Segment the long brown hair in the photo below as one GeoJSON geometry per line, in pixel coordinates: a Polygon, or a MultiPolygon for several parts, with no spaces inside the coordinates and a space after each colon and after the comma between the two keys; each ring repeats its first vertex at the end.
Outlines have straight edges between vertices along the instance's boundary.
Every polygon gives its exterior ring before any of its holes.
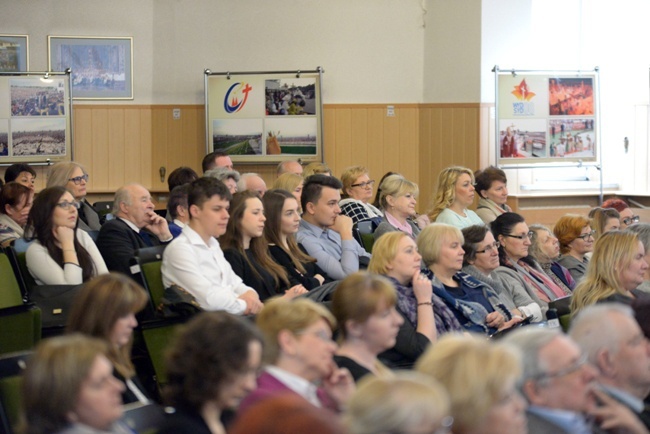
{"type": "MultiPolygon", "coordinates": [[[[258,278],[262,278],[256,268],[249,259],[244,249],[241,222],[247,207],[247,201],[250,199],[259,199],[258,195],[255,191],[246,190],[234,194],[229,206],[230,218],[228,222],[226,233],[219,238],[219,243],[223,249],[233,249],[240,252],[258,278]]],[[[254,258],[259,264],[263,268],[272,275],[277,289],[282,284],[287,288],[290,284],[286,270],[274,261],[270,255],[267,242],[264,236],[251,239],[249,248],[254,258]]]]}
{"type": "Polygon", "coordinates": [[[122,347],[118,347],[110,342],[111,334],[116,322],[121,318],[133,313],[137,313],[145,307],[148,297],[144,289],[131,279],[124,275],[117,273],[110,273],[95,277],[84,285],[76,296],[70,311],[66,332],[71,334],[76,332],[101,339],[109,343],[109,349],[107,355],[118,373],[128,380],[135,375],[135,370],[130,358],[132,342],[122,347]]]}
{"type": "Polygon", "coordinates": [[[274,244],[279,247],[289,255],[295,268],[301,273],[307,273],[302,263],[311,262],[316,262],[316,259],[306,254],[300,249],[294,236],[287,236],[287,248],[282,244],[281,237],[282,211],[286,200],[291,199],[296,200],[294,196],[288,191],[280,189],[274,189],[266,192],[262,200],[265,212],[266,220],[264,228],[264,236],[269,244],[274,244]]]}

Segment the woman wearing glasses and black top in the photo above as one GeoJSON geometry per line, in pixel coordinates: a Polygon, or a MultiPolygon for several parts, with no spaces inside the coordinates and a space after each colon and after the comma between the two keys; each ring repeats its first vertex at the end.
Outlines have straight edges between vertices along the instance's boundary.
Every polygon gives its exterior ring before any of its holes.
{"type": "Polygon", "coordinates": [[[48,176],[47,187],[61,186],[66,188],[71,192],[75,200],[81,205],[78,211],[79,219],[79,229],[86,231],[97,231],[101,228],[100,217],[93,207],[85,198],[87,194],[86,186],[89,178],[89,176],[83,166],[73,162],[59,162],[51,167],[48,176]]]}
{"type": "Polygon", "coordinates": [[[559,241],[561,257],[556,261],[561,265],[569,270],[570,274],[577,283],[580,283],[587,270],[588,260],[587,253],[592,252],[595,239],[595,235],[596,231],[592,230],[589,218],[580,215],[568,214],[559,219],[554,226],[553,231],[555,236],[559,241]]]}
{"type": "Polygon", "coordinates": [[[341,176],[341,181],[343,185],[342,191],[343,197],[339,204],[341,209],[341,213],[350,217],[354,223],[365,220],[373,219],[378,225],[384,214],[376,207],[370,203],[373,195],[373,188],[375,181],[370,179],[367,168],[362,166],[354,166],[346,169],[341,176]]]}
{"type": "Polygon", "coordinates": [[[504,213],[495,219],[490,226],[495,239],[500,243],[499,252],[499,259],[501,266],[495,270],[496,275],[508,286],[515,285],[520,285],[530,297],[534,301],[540,306],[543,314],[547,311],[549,302],[572,294],[571,292],[561,288],[544,272],[540,266],[529,254],[529,250],[534,233],[530,230],[522,216],[515,213],[504,213]]]}
{"type": "Polygon", "coordinates": [[[77,228],[79,204],[68,190],[63,187],[51,187],[43,190],[37,195],[29,214],[26,229],[26,238],[35,240],[26,251],[26,263],[29,271],[38,285],[80,284],[97,275],[109,273],[105,263],[94,242],[86,232],[77,228]]]}

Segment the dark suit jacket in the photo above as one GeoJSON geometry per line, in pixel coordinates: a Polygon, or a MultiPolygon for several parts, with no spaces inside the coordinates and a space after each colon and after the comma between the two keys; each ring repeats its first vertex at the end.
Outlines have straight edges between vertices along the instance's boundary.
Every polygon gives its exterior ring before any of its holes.
{"type": "MultiPolygon", "coordinates": [[[[142,248],[149,247],[140,236],[140,235],[131,229],[123,220],[116,218],[105,223],[100,230],[97,242],[98,248],[103,257],[107,267],[111,271],[121,272],[131,277],[130,266],[130,261],[135,255],[136,250],[142,248]]],[[[147,232],[151,240],[153,246],[162,244],[154,234],[147,232]]]]}

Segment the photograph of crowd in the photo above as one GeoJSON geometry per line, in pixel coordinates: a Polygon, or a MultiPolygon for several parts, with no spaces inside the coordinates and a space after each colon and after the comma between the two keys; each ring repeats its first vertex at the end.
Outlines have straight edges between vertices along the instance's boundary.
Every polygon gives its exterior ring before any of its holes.
{"type": "Polygon", "coordinates": [[[292,78],[290,79],[281,79],[265,80],[266,111],[266,115],[270,116],[283,115],[316,115],[316,102],[315,79],[311,78],[292,78]]]}
{"type": "Polygon", "coordinates": [[[8,138],[8,120],[4,119],[0,119],[0,157],[4,157],[8,156],[8,145],[9,147],[8,138]]]}
{"type": "Polygon", "coordinates": [[[54,156],[62,156],[66,154],[66,118],[29,119],[24,118],[20,119],[13,119],[11,123],[12,151],[12,156],[39,156],[43,155],[54,156]]]}
{"type": "Polygon", "coordinates": [[[500,121],[500,158],[542,158],[547,156],[546,141],[546,123],[545,119],[504,119],[500,121]]]}
{"type": "Polygon", "coordinates": [[[589,118],[585,119],[552,119],[549,123],[549,134],[550,142],[549,153],[551,157],[562,158],[572,157],[576,158],[591,157],[595,156],[595,149],[596,143],[595,139],[594,120],[589,118]]]}
{"type": "Polygon", "coordinates": [[[262,142],[263,123],[261,119],[213,119],[213,150],[225,150],[229,155],[263,155],[262,142]]]}
{"type": "Polygon", "coordinates": [[[271,155],[275,154],[312,155],[317,155],[317,118],[289,119],[275,119],[267,119],[265,123],[266,139],[266,154],[271,155]]]}
{"type": "Polygon", "coordinates": [[[564,116],[579,115],[594,115],[593,78],[549,78],[549,114],[552,116],[560,115],[564,116]]]}
{"type": "Polygon", "coordinates": [[[10,80],[11,108],[11,116],[61,116],[65,115],[65,87],[63,79],[51,78],[46,81],[36,80],[32,78],[16,78],[10,80]]]}

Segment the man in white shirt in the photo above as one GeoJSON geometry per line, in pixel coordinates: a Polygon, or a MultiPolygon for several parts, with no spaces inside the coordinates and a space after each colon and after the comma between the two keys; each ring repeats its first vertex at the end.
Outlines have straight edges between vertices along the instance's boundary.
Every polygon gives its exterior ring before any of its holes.
{"type": "Polygon", "coordinates": [[[228,210],[231,196],[226,186],[216,179],[203,177],[191,183],[188,194],[188,207],[190,215],[190,221],[183,229],[180,235],[169,244],[164,253],[162,267],[163,282],[166,287],[176,283],[192,294],[204,310],[221,310],[234,314],[250,315],[258,313],[263,306],[256,291],[244,284],[241,278],[234,273],[230,265],[226,260],[216,238],[225,233],[229,217],[228,210]]]}

